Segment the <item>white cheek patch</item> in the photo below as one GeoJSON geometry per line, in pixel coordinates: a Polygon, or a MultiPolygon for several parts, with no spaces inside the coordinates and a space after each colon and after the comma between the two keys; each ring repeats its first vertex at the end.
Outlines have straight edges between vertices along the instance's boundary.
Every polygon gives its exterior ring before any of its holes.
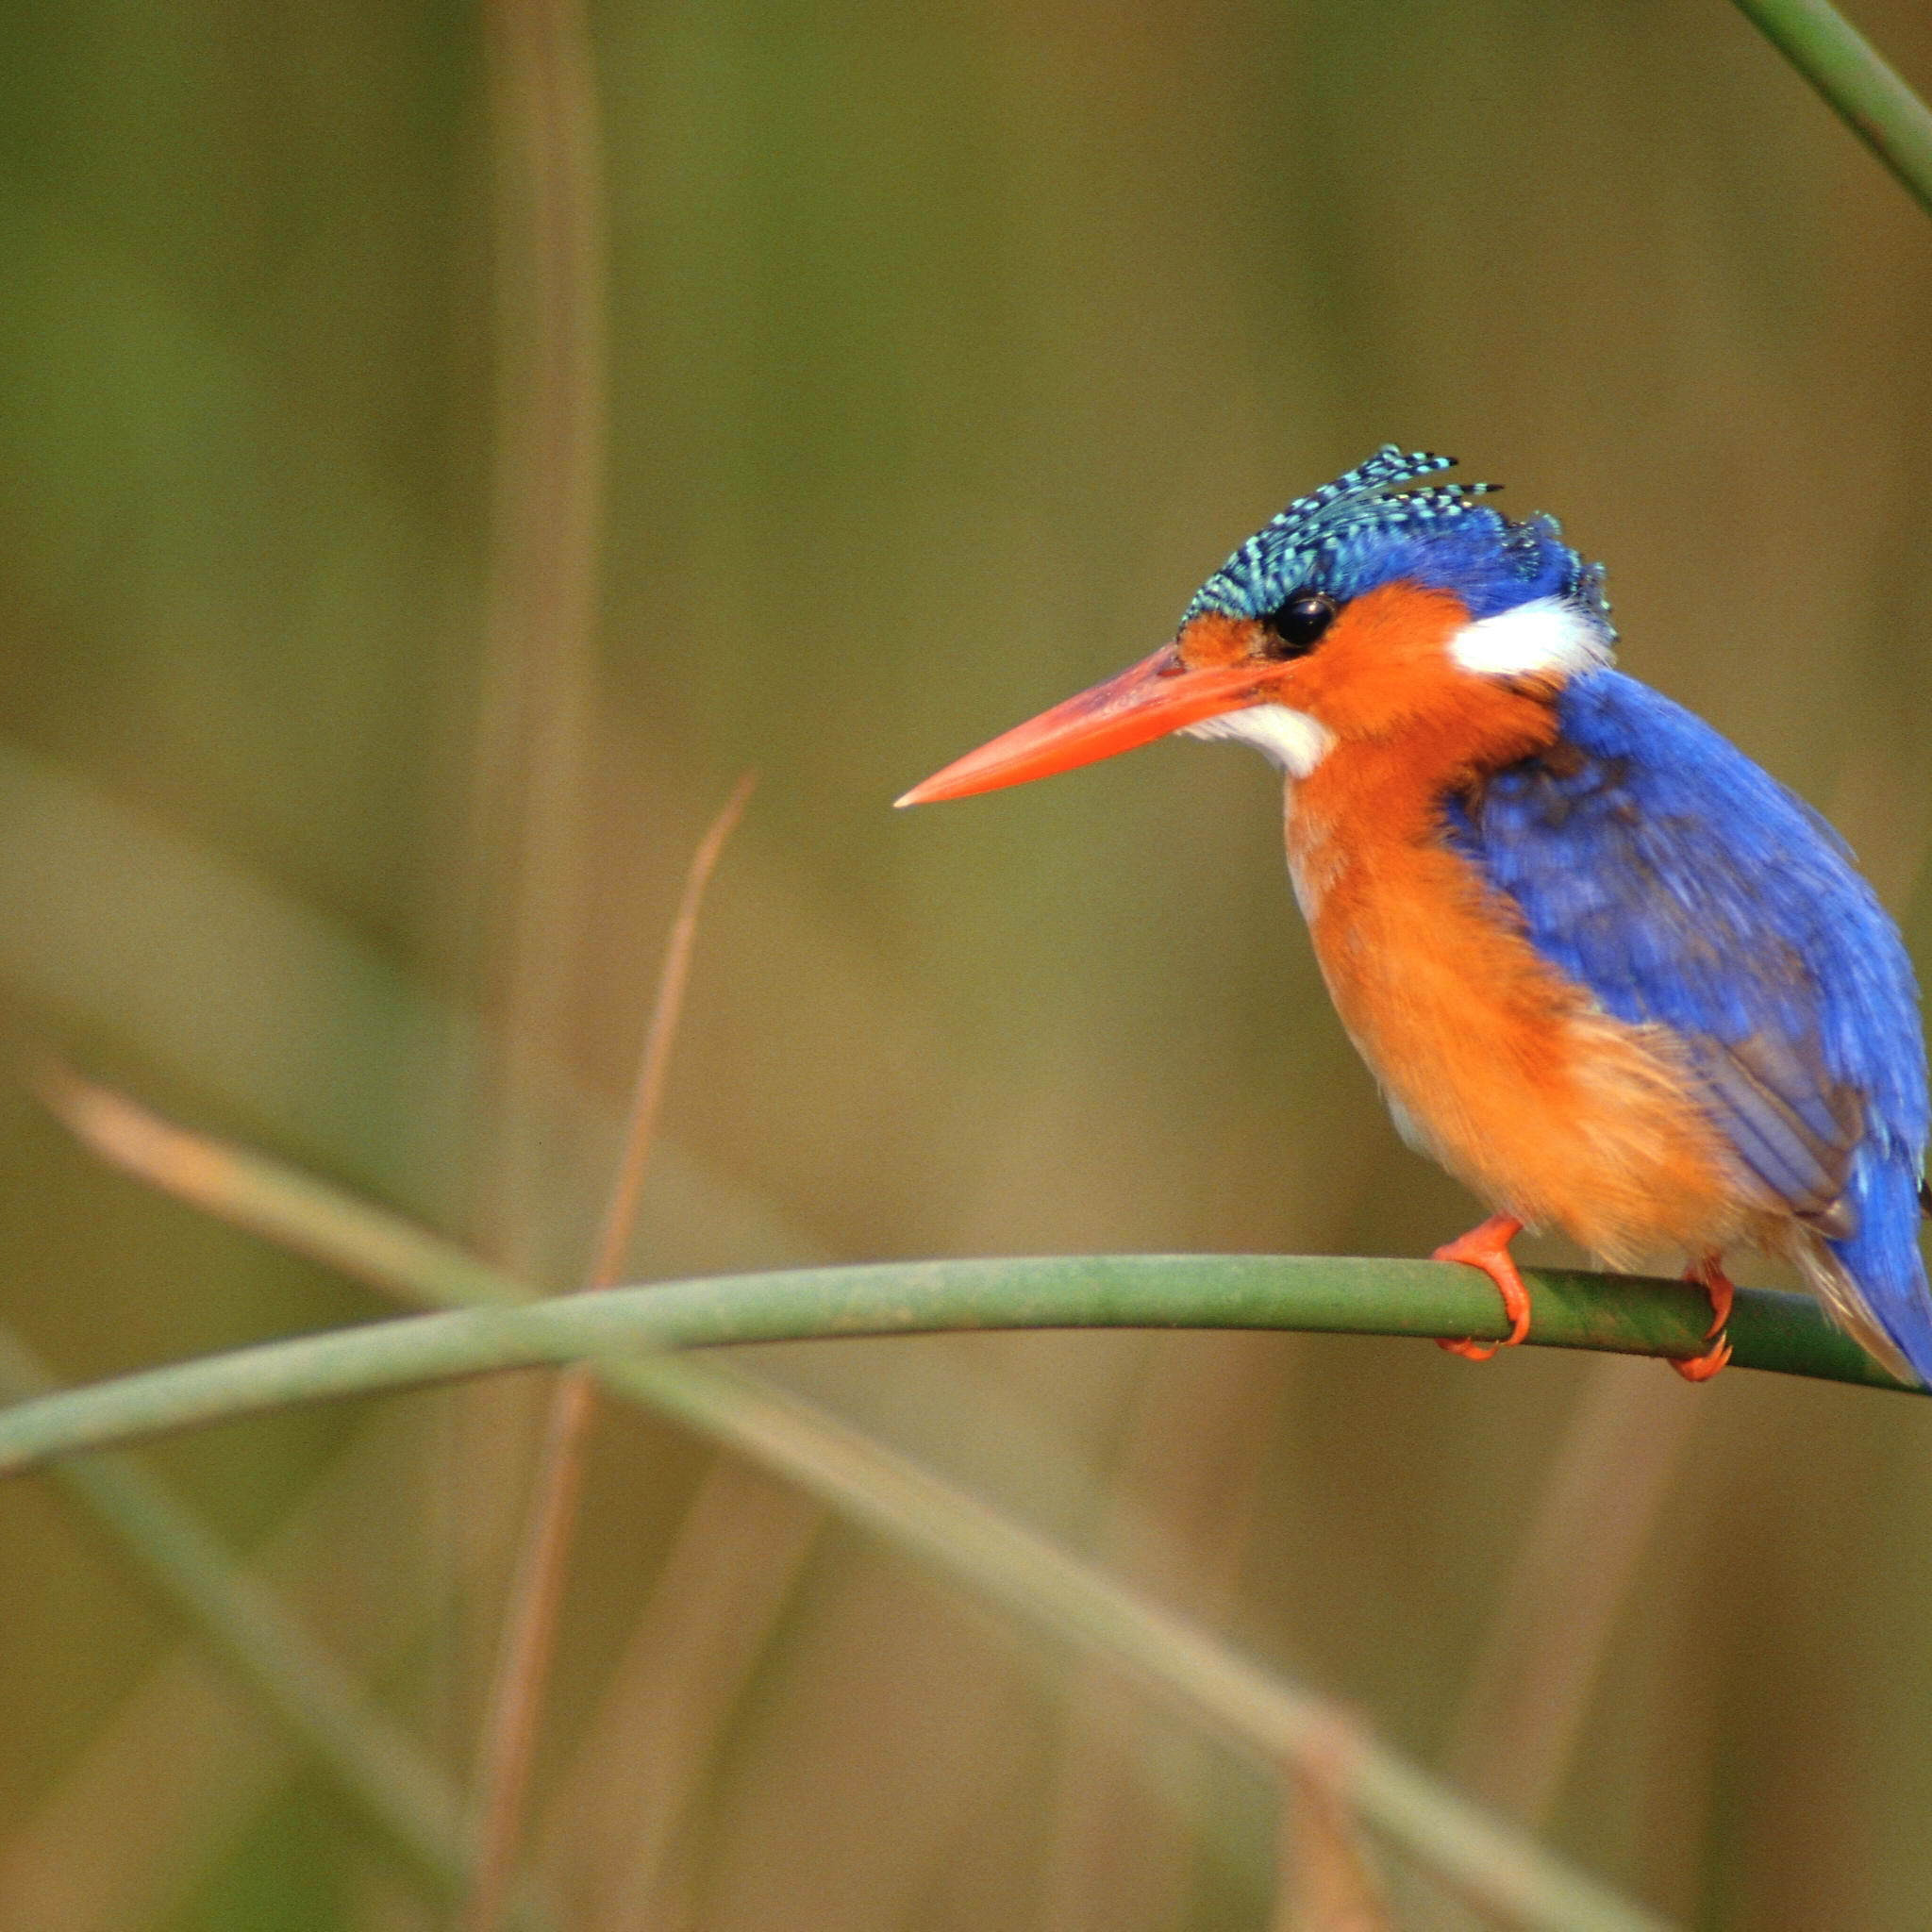
{"type": "Polygon", "coordinates": [[[1277,704],[1266,703],[1225,712],[1181,728],[1179,735],[1205,741],[1223,740],[1249,743],[1292,777],[1300,779],[1309,775],[1335,742],[1334,735],[1314,717],[1277,704]]]}
{"type": "Polygon", "coordinates": [[[1611,661],[1611,638],[1603,625],[1590,613],[1556,595],[1536,599],[1468,625],[1448,641],[1449,656],[1466,671],[1491,675],[1551,675],[1568,678],[1611,661]]]}

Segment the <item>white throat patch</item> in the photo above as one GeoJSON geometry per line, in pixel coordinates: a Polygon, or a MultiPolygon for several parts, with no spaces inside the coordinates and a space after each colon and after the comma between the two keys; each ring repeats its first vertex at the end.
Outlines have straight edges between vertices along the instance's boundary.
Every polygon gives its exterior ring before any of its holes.
{"type": "Polygon", "coordinates": [[[1178,735],[1204,741],[1224,740],[1251,744],[1291,776],[1300,780],[1309,775],[1335,742],[1334,735],[1313,716],[1277,704],[1266,703],[1228,711],[1182,728],[1178,735]]]}
{"type": "Polygon", "coordinates": [[[1466,626],[1448,641],[1449,654],[1465,671],[1494,675],[1552,675],[1568,678],[1611,661],[1611,638],[1602,624],[1590,613],[1556,595],[1536,599],[1466,626]]]}

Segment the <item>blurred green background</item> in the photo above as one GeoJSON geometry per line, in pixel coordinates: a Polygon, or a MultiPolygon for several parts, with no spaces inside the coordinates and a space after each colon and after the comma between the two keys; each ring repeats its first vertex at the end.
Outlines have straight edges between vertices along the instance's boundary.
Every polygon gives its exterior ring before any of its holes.
{"type": "MultiPolygon", "coordinates": [[[[1840,823],[1924,959],[1932,956],[1932,525],[1920,458],[1932,431],[1932,236],[1905,195],[1719,0],[1298,0],[1289,6],[596,7],[602,242],[550,259],[515,151],[518,14],[343,0],[316,8],[9,7],[0,83],[0,969],[28,1026],[180,1116],[270,1146],[568,1284],[580,1271],[666,924],[690,847],[741,770],[760,787],[712,896],[635,1274],[951,1253],[1208,1249],[1419,1254],[1464,1227],[1475,1206],[1398,1142],[1326,1005],[1283,879],[1274,780],[1257,759],[1169,745],[1045,786],[903,816],[888,801],[940,762],[1161,641],[1196,582],[1262,518],[1386,440],[1452,451],[1607,562],[1626,667],[1700,710],[1840,823]],[[607,387],[593,332],[546,375],[531,317],[603,257],[607,387]]],[[[1932,1874],[1932,1407],[1738,1373],[1693,1391],[1653,1366],[1526,1353],[1478,1372],[1423,1345],[1285,1336],[1024,1336],[773,1349],[753,1361],[1358,1706],[1393,1740],[1688,1926],[1921,1928],[1932,1874]]],[[[1267,1926],[1275,1875],[1274,1805],[1257,1776],[759,1476],[666,1429],[618,1414],[604,1423],[539,1782],[536,1846],[576,1925],[759,1932],[1267,1926]]],[[[58,1491],[0,1490],[0,1925],[46,1932],[432,1926],[441,1909],[58,1491]]],[[[529,1381],[233,1426],[151,1455],[459,1778],[466,1775],[543,1391],[529,1381]]],[[[3,1094],[5,1317],[70,1379],[375,1314],[378,1300],[98,1170],[15,1090],[3,1094]]],[[[1932,84],[1932,16],[1874,0],[1859,22],[1922,87],[1932,84]]]]}

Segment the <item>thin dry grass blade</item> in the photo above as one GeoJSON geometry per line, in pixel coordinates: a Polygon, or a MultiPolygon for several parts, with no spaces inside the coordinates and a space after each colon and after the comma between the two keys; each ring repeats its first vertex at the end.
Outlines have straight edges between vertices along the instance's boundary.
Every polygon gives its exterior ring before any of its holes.
{"type": "Polygon", "coordinates": [[[1396,1932],[1396,1922],[1357,1820],[1337,1793],[1346,1781],[1347,1733],[1338,1732],[1337,1763],[1322,1775],[1304,1766],[1292,1767],[1286,1782],[1279,1879],[1272,1932],[1396,1932]]]}
{"type": "Polygon", "coordinates": [[[1543,1823],[1560,1791],[1620,1611],[1702,1408],[1695,1389],[1628,1360],[1611,1357],[1592,1364],[1589,1385],[1543,1485],[1483,1652],[1471,1679],[1451,1768],[1473,1796],[1532,1827],[1543,1823]]]}
{"type": "MultiPolygon", "coordinates": [[[[569,1552],[581,1496],[585,1444],[596,1404],[595,1379],[585,1370],[567,1370],[553,1393],[479,1757],[477,1859],[463,1920],[470,1932],[493,1932],[501,1920],[516,1860],[532,1763],[567,1578],[569,1552]]],[[[615,1285],[628,1251],[688,983],[703,900],[715,867],[748,802],[754,780],[748,774],[735,788],[692,855],[665,952],[628,1110],[620,1158],[597,1237],[588,1286],[598,1290],[615,1285]]]]}
{"type": "Polygon", "coordinates": [[[705,1475],[586,1734],[550,1802],[541,1836],[547,1869],[576,1909],[578,1922],[605,1932],[645,1932],[665,1922],[679,1841],[729,1713],[741,1696],[827,1519],[824,1505],[728,1454],[705,1475]]]}
{"type": "Polygon", "coordinates": [[[742,817],[756,783],[755,774],[742,775],[702,838],[690,861],[660,968],[653,1006],[625,1128],[620,1165],[612,1184],[589,1272],[588,1286],[597,1290],[620,1281],[637,1220],[638,1205],[654,1144],[667,1086],[671,1058],[682,1014],[704,899],[722,853],[742,817]]]}
{"type": "MultiPolygon", "coordinates": [[[[1211,1628],[1224,1622],[1238,1594],[1241,1562],[1251,1528],[1269,1420],[1279,1398],[1288,1354],[1279,1340],[1240,1336],[1153,1340],[1114,1477],[1114,1503],[1098,1551],[1117,1574],[1189,1609],[1211,1628]]],[[[1052,1806],[1041,1923],[1058,1932],[1105,1927],[1110,1932],[1174,1924],[1185,1915],[1185,1885],[1192,1860],[1186,1828],[1201,1798],[1208,1758],[1196,1752],[1183,1788],[1154,1789],[1148,1776],[1144,1709],[1098,1659],[1086,1659],[1076,1668],[1067,1700],[1063,1753],[1052,1806]]]]}

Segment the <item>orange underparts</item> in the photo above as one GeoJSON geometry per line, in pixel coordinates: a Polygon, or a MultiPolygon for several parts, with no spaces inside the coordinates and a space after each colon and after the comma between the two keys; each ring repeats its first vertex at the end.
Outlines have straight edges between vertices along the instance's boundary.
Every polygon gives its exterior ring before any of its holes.
{"type": "Polygon", "coordinates": [[[1735,1296],[1734,1285],[1722,1270],[1722,1257],[1712,1256],[1685,1272],[1685,1279],[1704,1287],[1710,1302],[1714,1318],[1705,1337],[1714,1344],[1701,1356],[1687,1359],[1673,1358],[1670,1365],[1679,1375],[1691,1382],[1705,1382],[1718,1374],[1731,1359],[1732,1348],[1724,1333],[1735,1296]]]}
{"type": "Polygon", "coordinates": [[[1434,1251],[1433,1259],[1472,1265],[1488,1274],[1499,1291],[1511,1325],[1509,1334],[1498,1343],[1481,1343],[1470,1339],[1439,1341],[1439,1347],[1474,1361],[1488,1360],[1499,1347],[1513,1347],[1524,1341],[1530,1323],[1531,1309],[1528,1292],[1509,1251],[1509,1243],[1522,1231],[1523,1222],[1499,1213],[1466,1234],[1434,1251]]]}
{"type": "MultiPolygon", "coordinates": [[[[1526,681],[1475,677],[1457,668],[1450,645],[1461,605],[1439,594],[1387,587],[1349,605],[1316,652],[1281,667],[1278,701],[1314,718],[1334,739],[1323,758],[1290,790],[1287,828],[1290,861],[1324,978],[1343,1024],[1418,1142],[1481,1200],[1507,1204],[1513,1219],[1561,1232],[1612,1267],[1635,1267],[1647,1253],[1715,1256],[1759,1231],[1730,1151],[1698,1097],[1693,1073],[1661,1028],[1627,1024],[1602,1010],[1586,987],[1531,944],[1519,909],[1494,889],[1448,831],[1445,805],[1514,762],[1560,755],[1554,706],[1526,681]]],[[[1502,1286],[1501,1266],[1466,1255],[1502,1286]]]]}

